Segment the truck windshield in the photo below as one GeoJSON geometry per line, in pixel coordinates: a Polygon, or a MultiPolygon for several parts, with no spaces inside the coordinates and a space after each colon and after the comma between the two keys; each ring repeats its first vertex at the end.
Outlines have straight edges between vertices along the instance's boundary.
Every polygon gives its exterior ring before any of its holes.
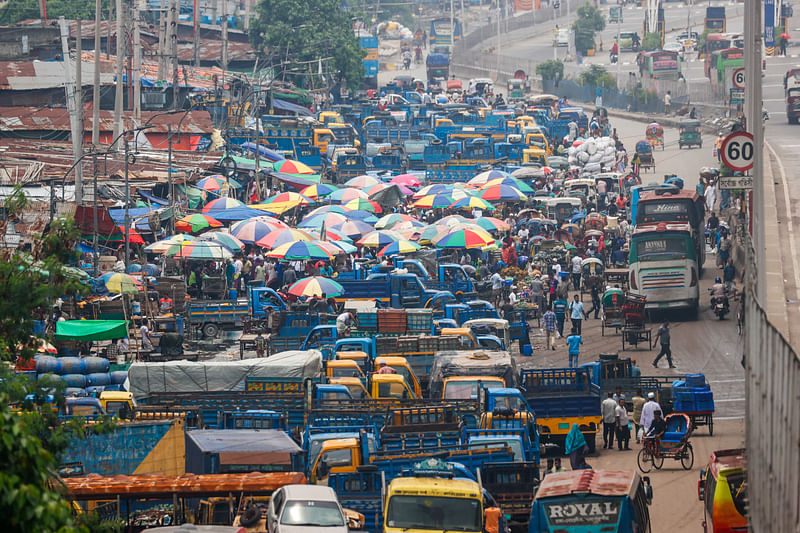
{"type": "Polygon", "coordinates": [[[320,527],[325,527],[344,526],[344,521],[342,513],[338,506],[335,502],[327,501],[291,501],[287,503],[281,516],[280,524],[293,526],[320,527]]]}
{"type": "Polygon", "coordinates": [[[394,495],[390,497],[387,512],[387,526],[394,528],[401,528],[445,531],[480,531],[482,527],[480,500],[463,498],[439,497],[424,495],[394,495]]]}
{"type": "Polygon", "coordinates": [[[521,440],[518,438],[509,438],[507,439],[498,439],[486,440],[470,441],[468,447],[471,449],[492,449],[501,448],[506,446],[511,449],[515,462],[523,461],[524,457],[521,440]]]}
{"type": "Polygon", "coordinates": [[[479,381],[483,387],[488,389],[505,387],[503,383],[498,382],[476,380],[474,381],[468,381],[448,382],[445,387],[444,396],[445,399],[473,399],[477,398],[478,392],[478,385],[479,381]]]}
{"type": "Polygon", "coordinates": [[[657,261],[682,260],[687,258],[691,246],[684,237],[677,236],[673,237],[661,236],[634,241],[634,246],[639,262],[657,261]]]}

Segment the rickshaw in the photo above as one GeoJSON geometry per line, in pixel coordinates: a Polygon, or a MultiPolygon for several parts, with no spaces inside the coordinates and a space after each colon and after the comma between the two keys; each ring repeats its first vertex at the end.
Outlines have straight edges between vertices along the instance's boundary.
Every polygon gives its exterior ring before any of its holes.
{"type": "Polygon", "coordinates": [[[620,23],[624,22],[623,15],[623,10],[621,6],[613,6],[609,8],[609,24],[620,23]]]}
{"type": "Polygon", "coordinates": [[[604,244],[605,235],[604,230],[592,229],[588,229],[584,228],[584,234],[582,242],[584,250],[588,249],[591,242],[593,240],[597,241],[597,252],[603,252],[605,248],[605,242],[604,244]]]}
{"type": "Polygon", "coordinates": [[[646,316],[645,305],[647,297],[626,293],[626,300],[623,306],[624,325],[622,331],[622,349],[625,350],[626,341],[630,345],[637,347],[639,342],[647,341],[652,349],[652,342],[650,334],[650,330],[645,328],[646,316]]]}
{"type": "Polygon", "coordinates": [[[665,149],[664,142],[664,132],[663,127],[659,124],[654,122],[649,124],[646,128],[646,138],[648,142],[652,148],[659,146],[664,150],[665,149]]]}
{"type": "Polygon", "coordinates": [[[573,223],[565,223],[561,225],[561,229],[569,232],[572,236],[573,242],[578,240],[583,237],[583,229],[580,225],[573,223]]]}
{"type": "Polygon", "coordinates": [[[652,147],[647,140],[641,140],[636,143],[635,150],[634,160],[638,159],[638,164],[641,169],[649,169],[655,171],[655,164],[653,154],[652,147]]]}
{"type": "Polygon", "coordinates": [[[692,446],[689,441],[692,431],[692,425],[689,417],[682,413],[673,413],[665,417],[666,430],[659,442],[650,437],[644,437],[642,441],[643,445],[638,454],[637,461],[640,470],[644,473],[649,473],[654,466],[658,471],[662,468],[665,458],[670,458],[680,462],[684,470],[689,470],[693,467],[694,455],[692,446]]]}
{"type": "Polygon", "coordinates": [[[585,291],[590,292],[593,287],[597,286],[602,288],[604,284],[604,264],[599,258],[593,257],[582,260],[581,265],[581,297],[585,291]]]}
{"type": "Polygon", "coordinates": [[[679,122],[679,150],[686,146],[690,148],[695,145],[702,148],[701,122],[699,120],[691,119],[689,120],[683,120],[679,122]]]}
{"type": "Polygon", "coordinates": [[[587,213],[584,223],[585,229],[599,230],[603,230],[607,224],[607,220],[605,216],[597,212],[587,213]]]}
{"type": "Polygon", "coordinates": [[[604,336],[604,331],[606,327],[613,328],[617,334],[625,324],[623,310],[623,305],[625,301],[625,294],[623,290],[618,288],[610,288],[603,293],[601,301],[602,305],[601,311],[602,313],[601,336],[604,336]]]}

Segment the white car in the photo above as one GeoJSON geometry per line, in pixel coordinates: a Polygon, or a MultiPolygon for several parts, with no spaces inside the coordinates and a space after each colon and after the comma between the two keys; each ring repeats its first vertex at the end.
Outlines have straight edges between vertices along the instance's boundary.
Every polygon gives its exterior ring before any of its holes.
{"type": "Polygon", "coordinates": [[[663,50],[668,51],[673,51],[678,52],[682,59],[684,52],[684,47],[681,43],[673,41],[667,43],[663,46],[663,50]]]}
{"type": "Polygon", "coordinates": [[[267,516],[267,529],[269,533],[313,533],[317,532],[332,533],[348,533],[347,521],[333,489],[327,486],[311,485],[286,485],[275,491],[270,499],[267,516]]]}
{"type": "Polygon", "coordinates": [[[570,30],[562,28],[563,29],[559,29],[556,38],[556,43],[558,47],[565,46],[569,46],[570,38],[570,30]]]}

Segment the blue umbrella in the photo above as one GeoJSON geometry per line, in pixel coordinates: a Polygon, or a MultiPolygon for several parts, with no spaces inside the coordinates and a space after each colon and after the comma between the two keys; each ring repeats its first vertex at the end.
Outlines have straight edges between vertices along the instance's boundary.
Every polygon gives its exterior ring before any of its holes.
{"type": "Polygon", "coordinates": [[[366,211],[360,210],[355,210],[351,211],[347,211],[343,214],[349,218],[364,222],[368,224],[373,225],[378,221],[378,217],[373,214],[366,211]]]}
{"type": "Polygon", "coordinates": [[[214,211],[213,216],[216,220],[223,221],[239,221],[265,215],[264,210],[255,209],[245,206],[229,208],[221,211],[214,211]]]}

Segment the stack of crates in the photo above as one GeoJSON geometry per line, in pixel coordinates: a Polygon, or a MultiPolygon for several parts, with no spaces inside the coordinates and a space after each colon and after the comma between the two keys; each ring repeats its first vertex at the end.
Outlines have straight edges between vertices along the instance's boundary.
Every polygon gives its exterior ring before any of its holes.
{"type": "Polygon", "coordinates": [[[697,412],[695,397],[695,393],[691,391],[683,391],[681,392],[677,392],[674,405],[676,412],[697,412]]]}
{"type": "Polygon", "coordinates": [[[411,309],[406,310],[407,322],[407,328],[409,332],[430,332],[432,328],[433,316],[432,309],[411,309]]]}
{"type": "Polygon", "coordinates": [[[454,336],[440,336],[438,342],[438,351],[443,351],[458,350],[460,347],[460,340],[458,336],[452,335],[454,336]]]}
{"type": "Polygon", "coordinates": [[[419,344],[419,352],[435,352],[439,350],[439,337],[431,336],[423,336],[419,338],[418,344],[419,344]]]}
{"type": "Polygon", "coordinates": [[[377,331],[378,327],[378,315],[376,311],[363,311],[358,313],[357,317],[358,319],[359,330],[373,332],[377,331]]]}
{"type": "Polygon", "coordinates": [[[378,355],[393,353],[397,353],[398,337],[389,337],[377,336],[376,339],[376,350],[378,355]]]}
{"type": "Polygon", "coordinates": [[[677,380],[673,382],[673,388],[674,406],[676,411],[685,413],[712,412],[715,410],[714,406],[713,393],[706,381],[704,374],[699,373],[697,374],[687,374],[683,380],[677,380]]]}
{"type": "Polygon", "coordinates": [[[406,310],[387,309],[377,311],[378,332],[383,333],[405,333],[407,329],[406,310]]]}
{"type": "Polygon", "coordinates": [[[419,351],[419,337],[415,336],[406,336],[402,337],[397,337],[397,346],[398,352],[403,353],[415,353],[419,351]]]}

